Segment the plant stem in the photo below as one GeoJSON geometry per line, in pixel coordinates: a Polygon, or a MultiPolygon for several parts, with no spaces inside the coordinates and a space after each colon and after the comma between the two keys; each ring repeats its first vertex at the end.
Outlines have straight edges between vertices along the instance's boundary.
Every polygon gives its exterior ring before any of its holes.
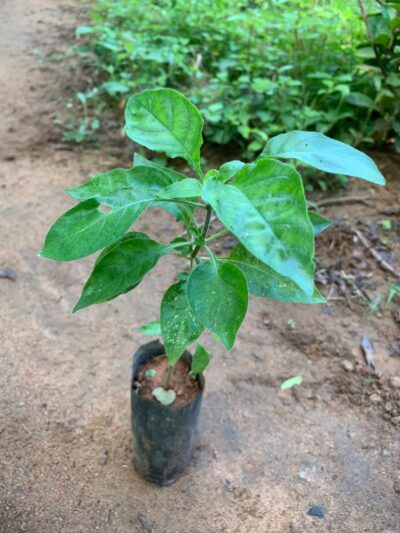
{"type": "Polygon", "coordinates": [[[172,365],[168,365],[167,371],[163,381],[163,385],[162,385],[165,390],[168,390],[169,388],[170,382],[173,372],[174,368],[172,365]]]}
{"type": "Polygon", "coordinates": [[[360,8],[361,17],[366,27],[368,38],[372,47],[377,61],[383,77],[386,82],[387,75],[386,68],[378,47],[373,43],[374,39],[370,25],[368,19],[368,15],[365,10],[365,7],[362,0],[358,0],[359,10],[360,8]]]}
{"type": "Polygon", "coordinates": [[[211,260],[216,268],[217,268],[217,261],[215,256],[211,249],[206,245],[205,244],[205,248],[207,252],[208,253],[211,260]]]}
{"type": "Polygon", "coordinates": [[[229,232],[229,230],[225,228],[224,228],[212,236],[206,239],[205,242],[207,243],[220,237],[224,235],[229,232]]]}
{"type": "Polygon", "coordinates": [[[208,207],[204,204],[197,202],[190,201],[181,199],[167,199],[157,198],[156,201],[159,202],[172,202],[185,205],[188,205],[205,209],[208,207]]]}
{"type": "Polygon", "coordinates": [[[168,247],[173,249],[182,247],[194,245],[194,242],[192,241],[184,241],[186,242],[176,243],[170,243],[168,246],[168,247]]]}
{"type": "MultiPolygon", "coordinates": [[[[208,204],[206,208],[207,210],[205,221],[203,227],[201,236],[205,239],[207,235],[209,228],[211,219],[212,211],[212,207],[208,204]]],[[[193,262],[199,252],[201,248],[201,245],[197,245],[193,251],[193,252],[191,256],[192,262],[193,262]]]]}

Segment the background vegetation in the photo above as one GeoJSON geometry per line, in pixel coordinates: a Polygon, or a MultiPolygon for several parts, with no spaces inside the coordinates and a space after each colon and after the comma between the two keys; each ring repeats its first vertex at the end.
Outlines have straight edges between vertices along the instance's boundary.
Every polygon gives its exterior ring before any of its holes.
{"type": "Polygon", "coordinates": [[[76,29],[79,44],[74,48],[80,62],[90,72],[89,81],[76,96],[83,113],[79,123],[66,126],[65,139],[78,142],[92,138],[101,125],[102,112],[111,107],[122,110],[127,96],[145,88],[170,87],[180,89],[198,106],[206,120],[205,138],[216,144],[238,143],[245,157],[251,157],[262,148],[269,137],[293,129],[316,130],[356,145],[363,143],[379,145],[395,138],[400,148],[400,3],[392,2],[332,0],[154,0],[96,0],[90,24],[76,29]]]}

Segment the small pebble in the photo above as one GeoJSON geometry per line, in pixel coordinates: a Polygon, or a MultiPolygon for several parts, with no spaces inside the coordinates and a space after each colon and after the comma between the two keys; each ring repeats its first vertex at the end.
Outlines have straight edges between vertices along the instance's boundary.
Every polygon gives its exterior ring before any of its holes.
{"type": "Polygon", "coordinates": [[[146,533],[152,533],[153,531],[153,530],[148,519],[144,514],[140,513],[138,513],[137,517],[145,532],[146,533]]]}
{"type": "Polygon", "coordinates": [[[320,506],[312,505],[307,512],[307,515],[314,517],[320,518],[324,518],[326,511],[324,507],[322,506],[320,506]]]}
{"type": "Polygon", "coordinates": [[[373,393],[372,395],[371,393],[370,399],[372,403],[379,403],[383,400],[382,399],[377,393],[373,393]]]}
{"type": "Polygon", "coordinates": [[[350,372],[354,371],[354,366],[352,362],[347,360],[344,360],[342,363],[343,368],[347,371],[350,372]]]}
{"type": "Polygon", "coordinates": [[[11,268],[10,268],[6,267],[8,268],[0,269],[0,278],[2,278],[7,279],[11,281],[15,281],[16,279],[16,272],[11,268]]]}
{"type": "Polygon", "coordinates": [[[225,487],[225,488],[229,489],[231,486],[231,481],[229,479],[225,479],[223,483],[225,487]]]}
{"type": "Polygon", "coordinates": [[[400,388],[400,376],[395,376],[390,379],[390,383],[393,388],[400,388]]]}
{"type": "Polygon", "coordinates": [[[400,493],[400,479],[399,479],[395,481],[393,486],[394,490],[396,493],[400,493]]]}
{"type": "Polygon", "coordinates": [[[108,461],[109,457],[109,453],[107,449],[105,452],[99,455],[98,462],[101,465],[105,465],[108,461]]]}
{"type": "Polygon", "coordinates": [[[384,406],[385,411],[387,412],[391,412],[393,408],[393,406],[391,402],[386,402],[384,406]]]}

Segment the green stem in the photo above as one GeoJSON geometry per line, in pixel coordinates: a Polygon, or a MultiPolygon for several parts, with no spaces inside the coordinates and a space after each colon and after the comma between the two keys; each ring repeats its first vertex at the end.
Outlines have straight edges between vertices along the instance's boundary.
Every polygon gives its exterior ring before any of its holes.
{"type": "Polygon", "coordinates": [[[167,371],[163,381],[163,385],[162,385],[165,390],[168,390],[169,388],[170,382],[173,372],[174,368],[172,365],[168,365],[167,371]]]}
{"type": "Polygon", "coordinates": [[[196,244],[192,241],[184,241],[186,242],[178,243],[172,243],[168,245],[168,247],[173,249],[188,246],[196,244]]]}
{"type": "MultiPolygon", "coordinates": [[[[202,237],[205,239],[207,235],[209,228],[211,219],[212,211],[212,207],[208,204],[206,208],[207,210],[206,216],[202,231],[202,237]]],[[[201,248],[201,245],[197,245],[194,249],[191,256],[192,260],[192,264],[201,248]]]]}
{"type": "Polygon", "coordinates": [[[207,243],[216,239],[224,235],[229,232],[229,230],[225,228],[224,228],[212,236],[206,239],[205,242],[207,243]]]}
{"type": "Polygon", "coordinates": [[[206,245],[205,244],[205,248],[207,252],[208,253],[211,260],[216,268],[217,268],[217,260],[214,254],[210,248],[206,245]]]}
{"type": "Polygon", "coordinates": [[[208,207],[204,204],[197,202],[179,199],[168,199],[156,198],[157,203],[158,202],[172,202],[185,205],[188,205],[205,209],[208,207]]]}

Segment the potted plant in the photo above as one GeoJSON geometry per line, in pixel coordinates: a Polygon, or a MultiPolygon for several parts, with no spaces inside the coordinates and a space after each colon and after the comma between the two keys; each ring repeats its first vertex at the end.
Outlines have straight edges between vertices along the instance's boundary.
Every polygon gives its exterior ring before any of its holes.
{"type": "Polygon", "coordinates": [[[204,175],[200,163],[203,121],[199,111],[179,92],[169,89],[146,90],[131,97],[126,108],[126,133],[130,139],[149,149],[186,160],[195,177],[189,177],[136,155],[132,169],[113,169],[67,191],[79,203],[60,217],[50,229],[40,255],[58,261],[72,261],[102,250],[84,287],[74,312],[95,304],[106,302],[135,288],[164,255],[173,254],[182,257],[182,270],[162,298],[159,321],[145,326],[142,331],[162,336],[163,345],[155,341],[139,349],[134,357],[132,383],[132,421],[135,464],[145,477],[160,484],[167,484],[175,480],[189,462],[196,423],[204,387],[202,374],[211,357],[197,340],[205,329],[210,330],[230,351],[247,310],[249,293],[286,302],[323,303],[324,298],[314,285],[314,236],[330,226],[330,221],[308,209],[301,178],[295,168],[279,159],[294,159],[323,171],[362,178],[373,183],[383,185],[385,181],[372,159],[358,150],[318,133],[295,131],[271,138],[256,161],[246,164],[240,161],[230,161],[204,175]],[[185,234],[168,243],[159,243],[142,233],[129,230],[137,218],[153,206],[161,207],[171,212],[184,227],[185,234]],[[229,231],[240,241],[229,255],[218,258],[212,250],[212,242],[229,231]],[[225,228],[210,236],[210,222],[214,212],[225,228]],[[194,343],[196,347],[192,356],[185,350],[194,343]]]}

